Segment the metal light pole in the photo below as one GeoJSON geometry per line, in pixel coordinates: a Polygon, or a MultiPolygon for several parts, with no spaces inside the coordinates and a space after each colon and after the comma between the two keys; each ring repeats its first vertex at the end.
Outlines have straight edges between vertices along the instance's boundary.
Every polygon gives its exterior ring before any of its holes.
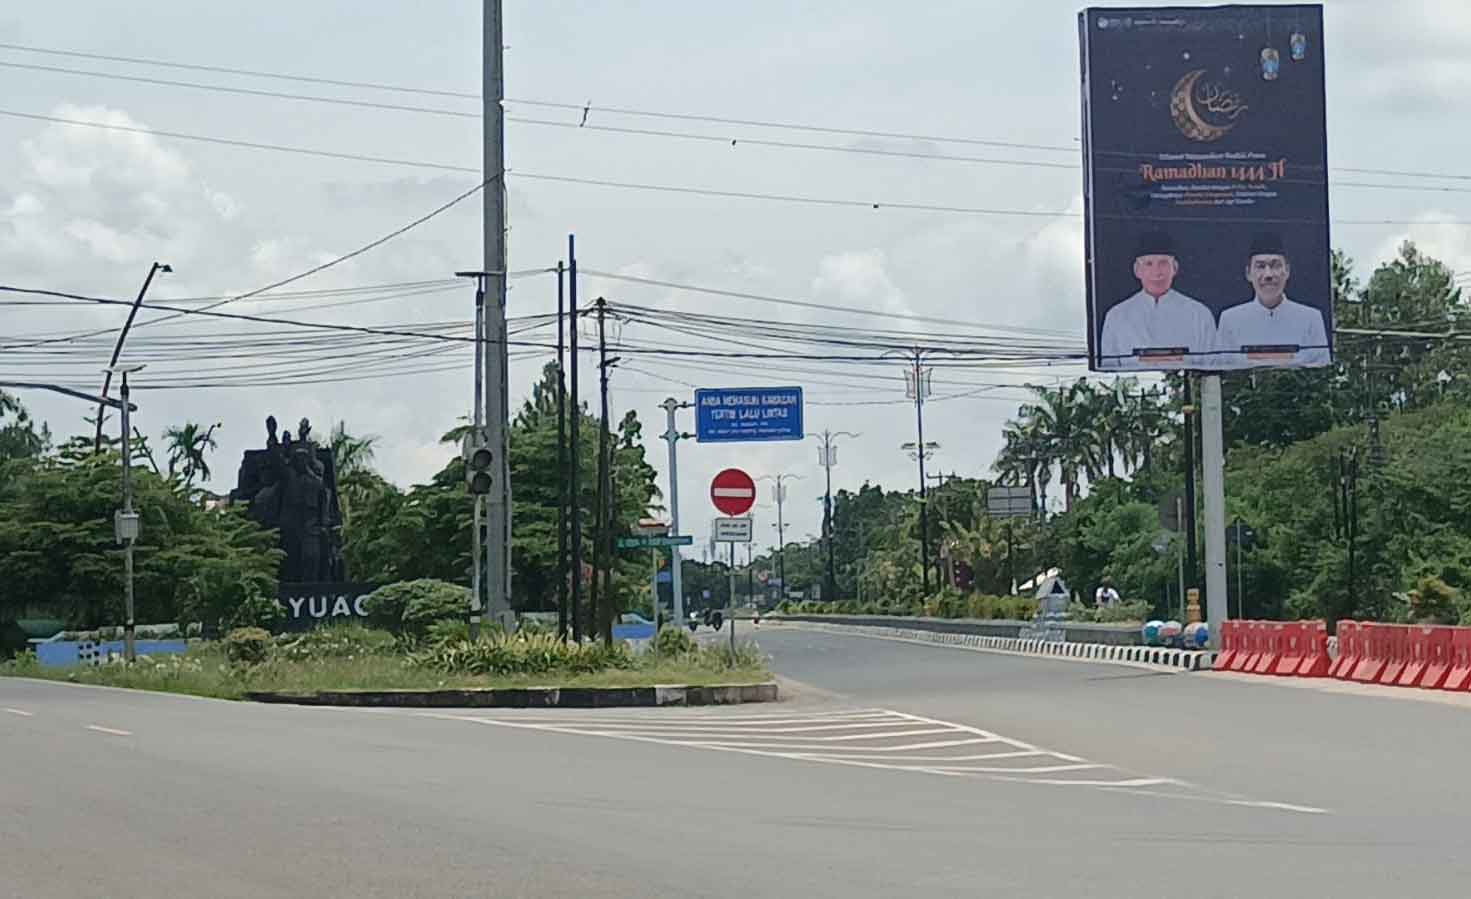
{"type": "MultiPolygon", "coordinates": [[[[676,422],[676,410],[693,407],[691,403],[682,403],[670,396],[661,405],[667,416],[667,428],[662,436],[668,445],[669,475],[669,491],[671,522],[671,537],[680,535],[676,442],[691,436],[678,430],[676,422]]],[[[686,624],[683,608],[681,547],[671,547],[671,575],[673,614],[676,625],[682,627],[686,624]]]]}
{"type": "Polygon", "coordinates": [[[803,479],[800,475],[781,473],[782,474],[761,476],[756,480],[768,480],[773,482],[773,497],[776,503],[778,520],[776,526],[778,533],[777,555],[778,571],[778,577],[781,583],[780,596],[784,599],[787,593],[787,585],[784,566],[785,528],[783,513],[783,508],[786,492],[784,481],[803,479]]]}
{"type": "Polygon", "coordinates": [[[115,514],[115,531],[117,540],[124,545],[125,575],[125,617],[124,624],[125,658],[129,663],[136,660],[134,568],[134,544],[140,532],[139,517],[133,509],[131,471],[130,388],[127,376],[144,368],[143,364],[109,365],[109,370],[121,376],[121,426],[123,507],[115,514]]]}
{"type": "Polygon", "coordinates": [[[819,435],[812,435],[814,439],[820,440],[819,453],[819,462],[825,472],[824,525],[823,530],[827,546],[826,591],[830,602],[838,599],[836,584],[834,542],[834,528],[832,498],[831,469],[836,463],[836,447],[832,440],[837,437],[859,438],[859,434],[845,431],[833,432],[825,430],[819,435]]]}
{"type": "MultiPolygon", "coordinates": [[[[900,448],[910,453],[911,458],[917,460],[920,480],[920,512],[922,569],[923,587],[925,595],[930,594],[929,563],[929,539],[927,505],[928,500],[926,482],[925,463],[941,445],[933,441],[921,442],[905,442],[900,448]]],[[[922,418],[919,433],[922,438],[922,418]]],[[[916,409],[922,408],[917,402],[916,409]]]]}
{"type": "MultiPolygon", "coordinates": [[[[102,400],[106,399],[123,345],[155,275],[159,273],[173,273],[170,265],[154,261],[131,308],[113,349],[108,366],[104,371],[104,380],[101,393],[102,400]]],[[[94,452],[100,452],[104,409],[109,404],[99,401],[94,442],[94,452]]]]}

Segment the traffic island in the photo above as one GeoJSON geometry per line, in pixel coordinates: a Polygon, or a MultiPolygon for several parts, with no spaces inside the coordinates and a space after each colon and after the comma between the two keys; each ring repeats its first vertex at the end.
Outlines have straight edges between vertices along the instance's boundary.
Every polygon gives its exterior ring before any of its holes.
{"type": "Polygon", "coordinates": [[[777,701],[780,696],[776,682],[756,683],[702,685],[669,685],[634,687],[547,687],[404,690],[343,690],[307,692],[247,691],[243,697],[254,702],[318,706],[423,708],[591,708],[725,705],[777,701]]]}

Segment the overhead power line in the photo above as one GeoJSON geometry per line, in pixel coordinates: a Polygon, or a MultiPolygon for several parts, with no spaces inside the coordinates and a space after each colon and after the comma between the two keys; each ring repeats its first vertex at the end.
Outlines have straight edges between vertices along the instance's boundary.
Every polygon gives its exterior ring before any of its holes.
{"type": "MultiPolygon", "coordinates": [[[[1043,211],[823,197],[727,190],[542,174],[507,169],[507,175],[517,178],[633,190],[806,205],[978,215],[1041,218],[1082,218],[1081,213],[1066,210],[1043,211]]],[[[479,168],[365,155],[221,138],[0,109],[0,115],[46,122],[127,132],[246,148],[356,161],[479,174],[479,168]]],[[[1471,220],[1365,219],[1331,219],[1334,224],[1353,226],[1471,226],[1471,220]]],[[[1263,222],[1298,223],[1311,221],[1279,219],[1263,222]]],[[[1178,221],[1208,221],[1200,218],[1182,218],[1178,221]]]]}

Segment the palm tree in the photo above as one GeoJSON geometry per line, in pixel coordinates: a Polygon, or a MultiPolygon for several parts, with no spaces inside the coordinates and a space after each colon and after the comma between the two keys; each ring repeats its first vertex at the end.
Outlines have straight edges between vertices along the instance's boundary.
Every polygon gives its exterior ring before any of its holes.
{"type": "Polygon", "coordinates": [[[1065,510],[1070,512],[1077,495],[1082,475],[1094,480],[1101,476],[1102,469],[1097,431],[1090,414],[1090,399],[1094,391],[1086,380],[1080,379],[1072,384],[1055,388],[1031,387],[1042,402],[1023,407],[1022,414],[1033,421],[1043,442],[1046,467],[1057,466],[1064,489],[1065,510]]]}
{"type": "Polygon", "coordinates": [[[168,471],[170,479],[181,474],[185,487],[193,487],[196,477],[207,482],[212,473],[205,455],[218,446],[212,434],[223,425],[218,422],[205,429],[195,422],[186,422],[183,426],[166,428],[164,435],[168,442],[168,471]]]}
{"type": "Polygon", "coordinates": [[[340,420],[332,426],[330,433],[330,442],[339,486],[362,472],[373,471],[371,466],[379,439],[378,435],[369,435],[362,437],[353,436],[345,429],[345,422],[340,420]]]}

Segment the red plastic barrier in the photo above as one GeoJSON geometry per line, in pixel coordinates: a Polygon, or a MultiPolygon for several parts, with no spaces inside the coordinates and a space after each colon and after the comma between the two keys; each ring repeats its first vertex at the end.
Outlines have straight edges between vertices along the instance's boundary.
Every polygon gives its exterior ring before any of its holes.
{"type": "Polygon", "coordinates": [[[1273,625],[1279,641],[1279,656],[1269,673],[1281,676],[1295,676],[1306,655],[1307,643],[1306,625],[1302,622],[1286,622],[1273,625]]]}
{"type": "Polygon", "coordinates": [[[1265,674],[1273,673],[1283,651],[1283,624],[1276,622],[1260,622],[1262,630],[1261,636],[1263,649],[1254,666],[1248,669],[1254,673],[1265,674]]]}
{"type": "Polygon", "coordinates": [[[1348,679],[1363,658],[1363,650],[1361,644],[1363,636],[1359,622],[1351,620],[1340,620],[1337,626],[1338,648],[1338,658],[1334,661],[1328,676],[1339,679],[1348,679]]]}
{"type": "Polygon", "coordinates": [[[1229,670],[1232,662],[1240,650],[1241,625],[1245,623],[1237,620],[1227,620],[1222,623],[1221,632],[1221,651],[1214,661],[1213,666],[1215,670],[1229,670]]]}
{"type": "Polygon", "coordinates": [[[1350,679],[1359,682],[1377,682],[1388,662],[1389,636],[1385,625],[1367,622],[1361,622],[1359,626],[1361,658],[1360,662],[1350,675],[1350,679]]]}
{"type": "Polygon", "coordinates": [[[1453,628],[1451,651],[1452,666],[1440,689],[1458,691],[1471,691],[1471,628],[1453,628]]]}
{"type": "Polygon", "coordinates": [[[1455,629],[1447,626],[1418,626],[1410,629],[1411,661],[1396,683],[1401,686],[1420,687],[1426,689],[1438,689],[1449,674],[1452,636],[1455,629]]]}
{"type": "Polygon", "coordinates": [[[1328,638],[1326,621],[1315,620],[1301,623],[1305,646],[1305,653],[1295,675],[1301,677],[1326,677],[1334,663],[1328,652],[1328,638]]]}
{"type": "Polygon", "coordinates": [[[1261,655],[1263,648],[1261,643],[1262,629],[1262,622],[1254,621],[1246,621],[1242,623],[1243,631],[1241,636],[1242,642],[1242,649],[1231,662],[1230,670],[1243,672],[1252,670],[1261,655]]]}
{"type": "Polygon", "coordinates": [[[1386,632],[1386,653],[1387,663],[1376,682],[1385,685],[1395,685],[1412,662],[1411,627],[1404,625],[1383,624],[1376,626],[1386,632]]]}

